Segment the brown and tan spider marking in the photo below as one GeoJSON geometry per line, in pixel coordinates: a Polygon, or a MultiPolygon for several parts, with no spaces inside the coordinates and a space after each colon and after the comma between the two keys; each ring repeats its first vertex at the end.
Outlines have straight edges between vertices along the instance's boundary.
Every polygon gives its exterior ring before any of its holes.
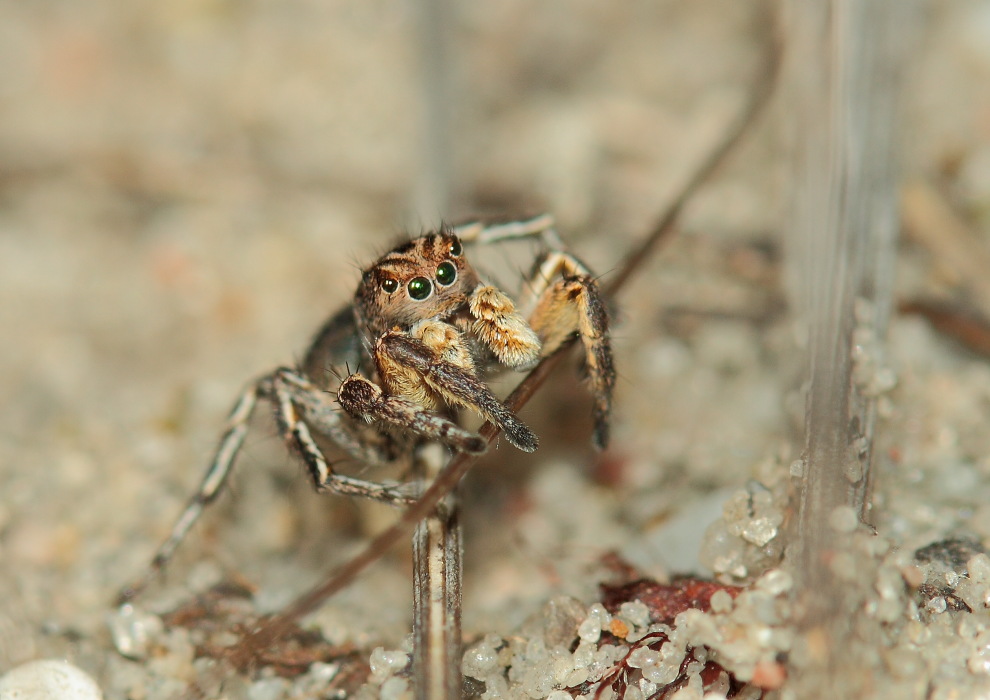
{"type": "Polygon", "coordinates": [[[408,484],[370,482],[334,472],[313,434],[324,436],[355,459],[368,464],[386,464],[408,455],[418,442],[437,441],[457,450],[478,454],[486,449],[486,440],[454,423],[454,410],[467,407],[498,426],[512,445],[529,453],[538,447],[538,438],[492,392],[483,379],[506,369],[527,370],[575,334],[582,342],[594,405],[594,441],[601,449],[608,441],[610,405],[615,376],[608,332],[608,315],[596,282],[585,266],[563,249],[553,229],[552,218],[545,215],[533,219],[496,224],[471,223],[455,228],[446,227],[403,243],[381,257],[364,271],[352,304],[327,320],[298,367],[281,367],[253,382],[236,403],[214,458],[201,483],[156,554],[147,575],[122,591],[121,600],[132,598],[162,569],[206,505],[215,499],[228,476],[259,398],[272,403],[280,433],[305,462],[317,491],[364,497],[395,504],[411,503],[416,493],[408,484]],[[544,244],[517,304],[499,289],[483,282],[466,257],[464,244],[492,243],[526,237],[539,237],[544,244]]]}

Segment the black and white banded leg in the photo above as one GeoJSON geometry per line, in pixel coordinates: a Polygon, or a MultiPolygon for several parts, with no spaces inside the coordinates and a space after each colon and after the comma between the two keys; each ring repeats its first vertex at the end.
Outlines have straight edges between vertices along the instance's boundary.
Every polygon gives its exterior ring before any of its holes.
{"type": "Polygon", "coordinates": [[[209,504],[215,501],[227,480],[248,431],[251,419],[260,398],[272,402],[281,434],[298,452],[307,466],[317,491],[369,498],[397,505],[406,504],[414,500],[413,486],[398,484],[381,484],[334,473],[328,461],[314,441],[308,425],[300,415],[299,405],[305,417],[312,420],[317,431],[325,433],[358,459],[371,464],[381,464],[390,461],[386,450],[370,443],[362,443],[339,418],[339,410],[328,392],[318,389],[297,372],[287,368],[281,368],[256,381],[242,394],[228,417],[228,424],[213,458],[197,489],[174,524],[168,536],[158,549],[146,574],[121,590],[117,602],[123,603],[134,598],[164,569],[177,548],[209,504]]]}
{"type": "Polygon", "coordinates": [[[608,309],[595,279],[586,266],[571,254],[564,251],[549,250],[538,260],[527,282],[525,295],[521,298],[519,306],[527,316],[530,324],[543,343],[542,352],[544,356],[551,354],[576,332],[583,347],[590,388],[595,400],[594,413],[594,442],[602,450],[608,445],[611,407],[616,375],[610,341],[608,309]]]}
{"type": "Polygon", "coordinates": [[[231,468],[244,440],[265,379],[261,379],[250,386],[241,396],[229,414],[227,425],[216,452],[199,486],[174,524],[168,537],[159,547],[147,571],[142,577],[123,588],[118,597],[118,603],[123,603],[135,597],[153,580],[166,565],[183,539],[208,505],[214,501],[228,478],[231,468]]]}
{"type": "MultiPolygon", "coordinates": [[[[312,431],[326,437],[360,463],[376,466],[392,464],[395,460],[396,446],[388,434],[370,434],[359,430],[352,421],[345,419],[343,410],[334,392],[320,388],[299,371],[281,367],[271,375],[271,392],[273,396],[288,397],[301,414],[301,418],[312,431]]],[[[321,481],[313,480],[317,490],[321,490],[321,481]]]]}
{"type": "Polygon", "coordinates": [[[564,246],[554,228],[555,221],[552,215],[543,214],[524,220],[494,221],[470,221],[454,226],[453,231],[465,243],[483,245],[527,238],[539,237],[548,248],[555,250],[563,250],[564,246]]]}
{"type": "MultiPolygon", "coordinates": [[[[312,413],[315,402],[330,404],[329,394],[311,385],[302,377],[291,370],[283,368],[272,374],[272,392],[276,419],[281,433],[286,440],[299,454],[309,470],[317,491],[349,496],[358,496],[397,505],[408,504],[415,500],[414,485],[391,483],[380,483],[363,480],[334,472],[331,465],[314,439],[309,425],[296,404],[307,405],[312,413]]],[[[332,413],[332,409],[319,407],[317,411],[325,421],[332,413]]],[[[377,453],[371,463],[380,462],[384,455],[377,453]]],[[[353,441],[354,436],[347,438],[353,441]]]]}

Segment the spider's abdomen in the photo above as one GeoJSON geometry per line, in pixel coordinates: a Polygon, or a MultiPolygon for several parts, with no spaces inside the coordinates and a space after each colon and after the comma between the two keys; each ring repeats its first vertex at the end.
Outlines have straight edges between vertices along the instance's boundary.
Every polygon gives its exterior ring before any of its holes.
{"type": "Polygon", "coordinates": [[[325,388],[330,387],[332,371],[360,371],[365,362],[353,306],[346,306],[330,318],[315,335],[312,343],[299,367],[307,377],[316,384],[325,388]]]}

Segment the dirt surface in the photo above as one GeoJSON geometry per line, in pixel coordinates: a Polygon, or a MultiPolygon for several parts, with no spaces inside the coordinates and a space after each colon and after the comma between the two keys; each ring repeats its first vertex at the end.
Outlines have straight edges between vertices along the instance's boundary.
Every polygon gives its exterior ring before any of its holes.
{"type": "MultiPolygon", "coordinates": [[[[235,397],[250,378],[299,357],[319,323],[350,300],[361,267],[403,234],[476,213],[552,212],[567,243],[605,279],[745,103],[767,44],[767,17],[754,2],[478,3],[459,8],[451,27],[452,97],[439,105],[450,125],[445,157],[453,188],[445,212],[424,182],[430,158],[422,118],[438,106],[420,74],[419,11],[411,3],[278,2],[0,2],[0,387],[0,673],[34,658],[67,658],[95,678],[108,699],[180,697],[195,682],[209,698],[319,698],[320,666],[297,684],[272,676],[242,677],[207,659],[193,660],[194,635],[161,631],[150,652],[128,660],[116,649],[108,627],[117,588],[141,572],[205,469],[235,397]]],[[[540,452],[527,458],[503,443],[469,475],[465,488],[465,636],[471,643],[493,634],[505,639],[551,598],[571,595],[587,606],[596,601],[610,551],[655,580],[690,571],[750,583],[780,558],[779,531],[737,529],[740,501],[762,503],[769,523],[781,515],[803,419],[800,389],[802,362],[783,287],[792,144],[786,98],[780,95],[742,147],[688,209],[678,236],[618,299],[614,333],[619,373],[613,449],[600,456],[590,446],[590,404],[570,362],[521,415],[542,437],[540,452]],[[720,568],[737,553],[744,570],[720,568]]],[[[877,527],[894,554],[870,550],[880,570],[904,573],[889,585],[900,612],[885,622],[902,636],[877,642],[876,697],[895,687],[902,697],[946,697],[990,684],[983,655],[990,646],[990,619],[979,589],[953,593],[965,566],[990,539],[989,368],[985,357],[967,350],[913,312],[892,320],[888,360],[898,383],[883,399],[877,451],[877,527]],[[913,559],[914,550],[951,536],[978,543],[950,573],[913,559]]],[[[899,261],[898,299],[965,299],[990,317],[973,265],[955,265],[942,246],[976,262],[990,255],[990,16],[986,2],[930,2],[906,75],[903,168],[913,207],[899,261]]],[[[255,422],[230,490],[191,533],[163,580],[138,601],[141,614],[171,611],[223,579],[253,590],[252,612],[277,610],[391,519],[391,511],[313,494],[303,469],[288,457],[267,415],[255,422]]],[[[401,649],[412,619],[409,554],[398,549],[311,619],[326,640],[366,663],[375,648],[401,649]]],[[[374,695],[391,677],[386,668],[362,692],[374,695]]]]}

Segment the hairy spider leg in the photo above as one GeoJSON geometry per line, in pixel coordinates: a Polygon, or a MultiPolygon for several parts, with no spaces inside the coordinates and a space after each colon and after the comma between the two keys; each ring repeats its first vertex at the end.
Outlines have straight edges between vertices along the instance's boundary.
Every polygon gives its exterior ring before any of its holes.
{"type": "Polygon", "coordinates": [[[449,402],[470,408],[500,427],[511,444],[524,452],[534,452],[538,446],[538,437],[509,410],[500,401],[476,374],[444,359],[437,352],[421,341],[401,333],[390,332],[384,335],[376,349],[379,357],[414,370],[436,391],[449,402]]]}
{"type": "Polygon", "coordinates": [[[594,399],[594,444],[603,450],[609,442],[609,422],[615,378],[615,372],[609,334],[609,318],[607,309],[596,281],[587,268],[576,258],[567,252],[550,250],[537,261],[531,274],[520,305],[528,314],[529,323],[543,342],[542,354],[545,358],[553,353],[576,332],[583,346],[591,391],[594,399]]]}
{"type": "Polygon", "coordinates": [[[483,453],[488,444],[479,436],[460,427],[442,416],[426,410],[420,405],[402,396],[387,394],[377,385],[360,374],[352,374],[343,382],[337,396],[342,406],[355,416],[370,421],[379,421],[411,431],[428,439],[435,440],[461,451],[477,454],[483,453]]]}
{"type": "Polygon", "coordinates": [[[359,460],[372,464],[382,464],[391,461],[388,453],[378,446],[361,442],[358,436],[349,431],[328,393],[318,388],[296,371],[283,367],[257,380],[242,394],[228,417],[228,426],[221,439],[216,452],[199,486],[174,524],[168,536],[158,549],[145,575],[121,590],[117,602],[122,603],[135,597],[163,570],[182,541],[208,505],[215,501],[228,478],[249,428],[250,420],[260,398],[272,402],[279,431],[286,441],[295,448],[306,465],[317,491],[349,496],[359,496],[396,505],[408,504],[415,499],[414,489],[409,485],[371,482],[335,473],[313,438],[306,420],[311,421],[315,430],[326,435],[359,460]],[[303,418],[296,407],[301,406],[303,418]]]}
{"type": "Polygon", "coordinates": [[[168,537],[159,547],[148,569],[143,577],[123,588],[118,597],[118,604],[131,600],[150,583],[166,565],[183,539],[202,513],[205,507],[214,501],[229,475],[231,467],[242,445],[258,400],[263,379],[259,380],[243,392],[228,416],[228,423],[215,454],[197,490],[189,500],[184,510],[174,524],[168,537]]]}
{"type": "MultiPolygon", "coordinates": [[[[305,462],[317,491],[369,498],[399,505],[413,501],[415,485],[371,482],[335,473],[310,431],[318,432],[364,464],[386,464],[394,461],[395,443],[387,430],[370,436],[340,414],[330,394],[307,376],[333,357],[356,352],[352,346],[353,316],[349,306],[330,319],[314,341],[300,370],[280,368],[254,382],[241,396],[228,416],[228,426],[201,483],[158,550],[144,577],[121,590],[119,603],[132,599],[163,569],[207,505],[213,502],[226,482],[245,437],[259,398],[272,402],[279,431],[305,462]]],[[[492,336],[506,335],[511,342],[501,349],[496,342],[488,343],[504,365],[521,369],[531,364],[532,356],[549,356],[574,332],[582,339],[595,400],[595,442],[602,448],[608,441],[608,419],[615,376],[608,336],[608,314],[593,276],[578,260],[564,251],[548,214],[526,220],[495,223],[471,222],[455,229],[465,242],[485,244],[537,236],[551,250],[540,259],[528,284],[527,297],[529,323],[543,345],[521,332],[510,300],[495,288],[480,287],[472,294],[477,330],[492,336]]],[[[381,375],[388,366],[412,377],[450,404],[469,407],[499,426],[513,445],[527,452],[535,451],[539,438],[495,397],[467,361],[456,359],[461,349],[454,343],[424,340],[457,336],[443,321],[430,321],[417,330],[417,338],[401,332],[386,332],[370,351],[381,375]]],[[[484,439],[405,396],[389,394],[356,372],[342,381],[336,400],[351,416],[398,426],[465,452],[479,453],[487,449],[484,439]]]]}
{"type": "MultiPolygon", "coordinates": [[[[390,435],[382,433],[370,434],[363,432],[344,414],[334,393],[317,385],[300,371],[282,367],[272,374],[272,392],[277,395],[288,396],[294,405],[302,413],[301,418],[314,431],[329,438],[337,446],[361,463],[377,466],[395,463],[395,446],[390,435]]],[[[317,491],[325,491],[324,480],[315,472],[311,472],[317,491]]],[[[338,375],[337,370],[331,366],[328,371],[338,375]]],[[[342,375],[340,381],[345,381],[342,375]]]]}
{"type": "Polygon", "coordinates": [[[551,249],[562,250],[563,245],[554,228],[555,220],[551,214],[542,214],[526,220],[500,221],[487,221],[483,220],[471,221],[454,226],[453,231],[463,242],[480,245],[496,243],[510,240],[540,236],[551,249]]]}
{"type": "Polygon", "coordinates": [[[519,371],[524,371],[533,367],[540,360],[542,347],[540,339],[524,317],[517,311],[514,302],[504,293],[492,285],[479,285],[472,293],[468,300],[469,311],[473,320],[470,324],[472,333],[493,353],[498,362],[506,367],[519,371]]]}
{"type": "MultiPolygon", "coordinates": [[[[382,483],[363,480],[336,473],[313,437],[305,414],[300,413],[297,404],[310,405],[325,402],[328,407],[330,402],[325,392],[308,383],[301,375],[288,368],[279,368],[271,377],[271,392],[278,428],[286,442],[297,451],[308,468],[317,492],[349,496],[357,496],[396,505],[406,504],[415,500],[415,493],[406,485],[395,483],[382,483]]],[[[387,462],[387,456],[370,450],[371,446],[359,446],[355,436],[348,436],[341,446],[346,448],[348,443],[357,446],[355,456],[360,459],[367,455],[371,464],[387,462]]],[[[318,412],[322,422],[338,414],[329,409],[318,412]]],[[[345,422],[337,420],[338,435],[346,436],[345,422]]],[[[326,427],[327,423],[323,422],[321,427],[326,427]]]]}
{"type": "MultiPolygon", "coordinates": [[[[538,445],[538,437],[505,407],[482,381],[472,372],[445,359],[427,344],[400,331],[389,331],[380,338],[373,349],[374,358],[382,378],[400,375],[405,379],[412,374],[449,403],[466,406],[498,425],[512,444],[523,451],[532,452],[538,445]]],[[[343,407],[355,416],[384,422],[413,431],[428,438],[437,440],[463,451],[478,453],[485,451],[486,443],[479,436],[428,410],[421,404],[398,395],[385,394],[382,389],[361,375],[356,374],[346,379],[337,395],[343,407]]]]}

